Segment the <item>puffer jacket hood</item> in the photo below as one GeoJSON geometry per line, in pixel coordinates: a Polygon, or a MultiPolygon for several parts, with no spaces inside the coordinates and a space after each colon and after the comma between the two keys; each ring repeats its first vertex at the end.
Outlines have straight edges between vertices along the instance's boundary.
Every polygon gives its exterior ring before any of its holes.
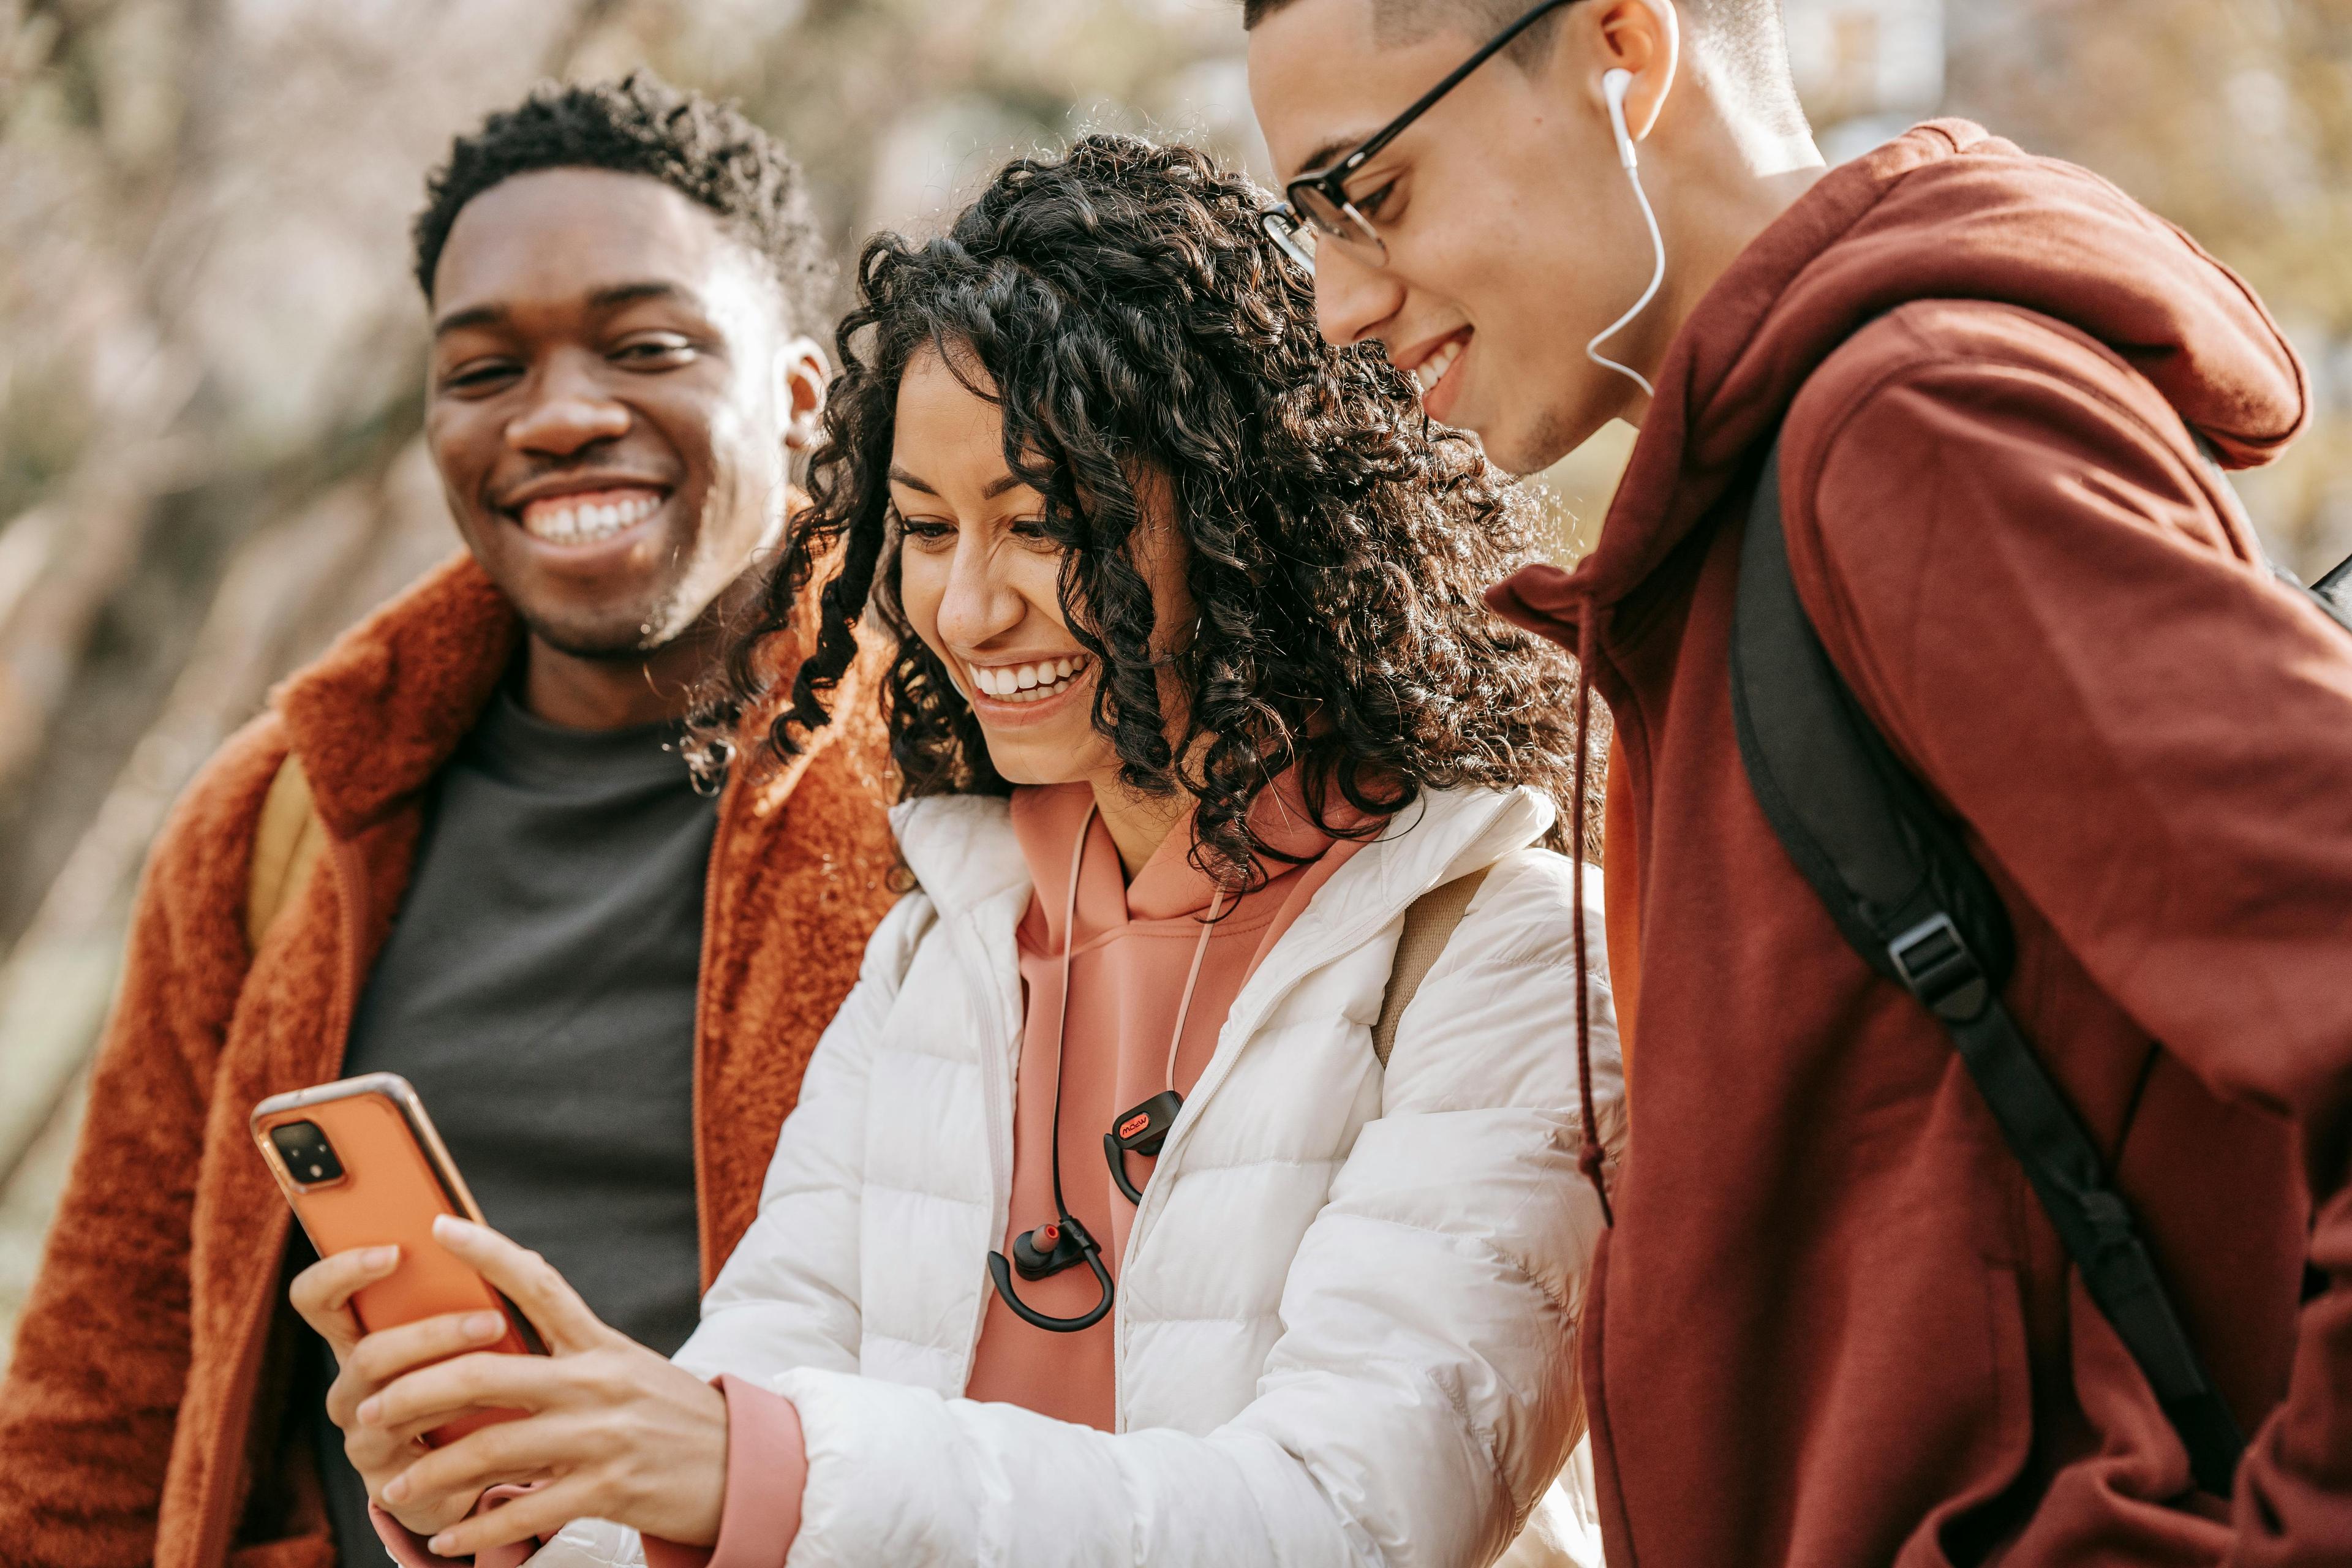
{"type": "Polygon", "coordinates": [[[1656,395],[1597,546],[1572,575],[1544,565],[1525,570],[1495,593],[1496,607],[1516,619],[1562,615],[1570,603],[1612,605],[1638,587],[1752,465],[1756,450],[1815,369],[1869,321],[1916,300],[1972,300],[2019,307],[2074,326],[2114,350],[2158,388],[2185,421],[2234,468],[2267,463],[2307,425],[2311,392],[2304,368],[2264,307],[2235,273],[2107,181],[2080,167],[2031,154],[1965,121],[1925,123],[1867,155],[1831,171],[1806,198],[1748,247],[1704,298],[1659,372],[1656,395]]]}

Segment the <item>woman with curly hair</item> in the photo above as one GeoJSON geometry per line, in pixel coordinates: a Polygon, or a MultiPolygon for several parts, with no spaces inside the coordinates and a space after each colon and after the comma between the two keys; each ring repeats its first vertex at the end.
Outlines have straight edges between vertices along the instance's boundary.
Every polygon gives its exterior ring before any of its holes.
{"type": "MultiPolygon", "coordinates": [[[[804,510],[723,708],[761,703],[761,650],[778,635],[813,642],[767,740],[789,758],[878,622],[901,795],[893,821],[915,886],[872,941],[861,982],[818,1047],[770,1168],[759,1218],[705,1300],[703,1325],[673,1365],[602,1327],[544,1265],[471,1226],[445,1237],[539,1323],[551,1357],[458,1356],[392,1381],[357,1419],[405,1435],[486,1407],[524,1411],[383,1477],[383,1509],[446,1556],[556,1534],[540,1560],[610,1561],[712,1546],[725,1564],[1047,1563],[1486,1564],[1505,1549],[1567,1457],[1581,1421],[1571,1347],[1585,1266],[1603,1216],[1578,1161],[1598,1162],[1622,1088],[1606,994],[1576,994],[1576,944],[1600,936],[1570,860],[1543,847],[1562,813],[1582,822],[1571,672],[1548,646],[1490,619],[1477,595],[1527,550],[1523,505],[1468,438],[1425,423],[1408,382],[1370,352],[1332,351],[1318,336],[1308,285],[1257,227],[1258,191],[1196,152],[1096,135],[1060,158],[1013,163],[939,240],[868,245],[804,510]],[[545,1484],[500,1508],[476,1510],[485,1486],[513,1479],[545,1484]],[[787,611],[827,574],[813,640],[787,611]],[[1579,1084],[1579,1031],[1598,1070],[1579,1084]]],[[[463,1348],[409,1336],[403,1364],[463,1348]]]]}

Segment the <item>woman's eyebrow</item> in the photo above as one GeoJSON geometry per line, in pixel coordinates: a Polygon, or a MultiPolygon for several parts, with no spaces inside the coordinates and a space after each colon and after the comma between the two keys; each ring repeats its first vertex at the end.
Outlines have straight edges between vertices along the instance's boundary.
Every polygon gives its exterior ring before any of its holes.
{"type": "MultiPolygon", "coordinates": [[[[888,472],[888,481],[936,497],[940,493],[919,477],[893,464],[888,472]]],[[[993,500],[1027,483],[1019,475],[1008,472],[984,486],[982,499],[993,500]]]]}

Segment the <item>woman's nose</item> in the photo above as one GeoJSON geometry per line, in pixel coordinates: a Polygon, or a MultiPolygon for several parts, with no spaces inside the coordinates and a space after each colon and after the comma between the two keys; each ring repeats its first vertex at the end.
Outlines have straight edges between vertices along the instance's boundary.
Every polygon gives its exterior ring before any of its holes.
{"type": "Polygon", "coordinates": [[[940,636],[950,647],[976,650],[1017,626],[1028,612],[1027,602],[1010,580],[1003,552],[979,530],[967,530],[958,537],[938,614],[940,636]]]}

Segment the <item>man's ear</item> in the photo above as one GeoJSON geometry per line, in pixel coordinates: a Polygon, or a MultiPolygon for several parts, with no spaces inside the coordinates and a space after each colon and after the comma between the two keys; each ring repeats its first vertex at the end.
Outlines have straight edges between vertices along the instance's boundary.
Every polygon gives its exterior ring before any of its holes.
{"type": "Polygon", "coordinates": [[[1675,0],[1609,0],[1596,19],[1600,39],[1591,83],[1597,100],[1602,96],[1601,80],[1609,71],[1622,69],[1631,73],[1634,79],[1623,103],[1628,132],[1635,143],[1645,140],[1654,128],[1676,79],[1679,61],[1679,15],[1675,0]]]}
{"type": "Polygon", "coordinates": [[[832,372],[823,347],[811,337],[796,336],[779,348],[776,363],[778,405],[788,410],[784,442],[789,449],[803,450],[815,444],[832,372]]]}

